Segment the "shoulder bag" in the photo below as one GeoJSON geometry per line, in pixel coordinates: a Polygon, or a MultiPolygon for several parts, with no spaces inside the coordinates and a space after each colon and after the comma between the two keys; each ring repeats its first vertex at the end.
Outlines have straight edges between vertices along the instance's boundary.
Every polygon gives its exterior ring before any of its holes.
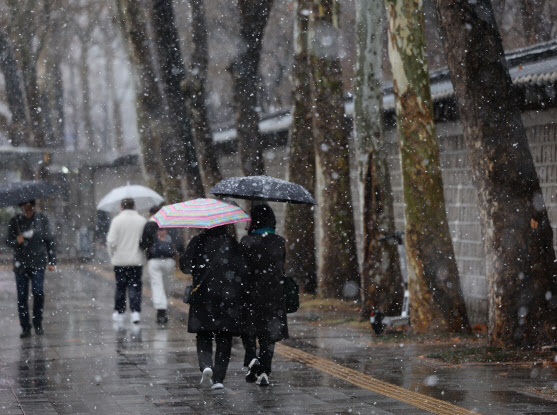
{"type": "Polygon", "coordinates": [[[287,313],[292,313],[296,312],[299,308],[299,287],[297,283],[294,278],[288,276],[284,276],[284,290],[286,310],[287,313]]]}
{"type": "Polygon", "coordinates": [[[183,302],[191,305],[191,301],[194,293],[198,290],[209,274],[208,270],[201,280],[196,286],[190,285],[186,286],[185,292],[183,298],[183,302]]]}

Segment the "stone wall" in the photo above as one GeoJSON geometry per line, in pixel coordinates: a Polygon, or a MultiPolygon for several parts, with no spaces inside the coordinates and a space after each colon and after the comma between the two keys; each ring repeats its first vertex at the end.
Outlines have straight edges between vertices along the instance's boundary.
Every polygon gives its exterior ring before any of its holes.
{"type": "MultiPolygon", "coordinates": [[[[473,184],[464,141],[459,123],[452,122],[437,124],[446,206],[462,287],[470,319],[474,323],[487,323],[488,306],[487,301],[488,288],[486,279],[482,237],[477,204],[476,191],[473,184]]],[[[542,112],[526,112],[523,116],[531,151],[536,167],[551,222],[554,229],[554,246],[557,245],[555,234],[557,206],[557,110],[553,109],[542,112]]],[[[404,230],[404,222],[399,153],[395,130],[390,130],[387,134],[387,149],[389,156],[395,204],[396,225],[399,230],[404,230]]]]}
{"type": "MultiPolygon", "coordinates": [[[[478,213],[476,191],[474,187],[461,128],[459,122],[446,122],[437,124],[446,205],[461,283],[470,319],[473,324],[487,322],[487,285],[482,237],[478,213]]],[[[528,112],[523,114],[533,158],[537,168],[540,181],[551,222],[554,228],[557,224],[557,110],[552,109],[541,112],[528,112]]],[[[386,151],[388,155],[395,204],[394,208],[397,230],[404,231],[404,221],[400,164],[396,129],[391,128],[386,131],[386,151]]],[[[288,155],[286,147],[279,147],[265,152],[267,174],[275,177],[286,178],[288,155]]],[[[353,204],[355,215],[358,246],[361,253],[362,241],[361,206],[357,189],[358,184],[356,164],[353,158],[352,163],[353,204]]],[[[220,159],[226,177],[240,175],[239,160],[235,155],[227,154],[220,159]]],[[[272,206],[276,213],[280,232],[284,217],[284,204],[273,203],[272,206]]],[[[248,203],[239,202],[243,207],[249,209],[248,203]]],[[[554,245],[557,245],[557,238],[554,231],[554,245]]]]}

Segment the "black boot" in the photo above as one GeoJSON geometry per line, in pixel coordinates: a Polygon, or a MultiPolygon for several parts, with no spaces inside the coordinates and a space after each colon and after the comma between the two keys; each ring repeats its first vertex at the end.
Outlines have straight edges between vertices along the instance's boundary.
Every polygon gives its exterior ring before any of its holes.
{"type": "Polygon", "coordinates": [[[31,336],[31,329],[30,327],[26,327],[22,329],[22,333],[20,334],[20,338],[27,338],[31,336]]]}
{"type": "Polygon", "coordinates": [[[157,310],[157,315],[156,320],[158,324],[163,325],[167,323],[168,321],[167,312],[168,311],[163,309],[161,310],[157,310]]]}
{"type": "Polygon", "coordinates": [[[38,335],[43,335],[44,333],[44,331],[42,325],[39,325],[35,326],[35,333],[38,335]]]}

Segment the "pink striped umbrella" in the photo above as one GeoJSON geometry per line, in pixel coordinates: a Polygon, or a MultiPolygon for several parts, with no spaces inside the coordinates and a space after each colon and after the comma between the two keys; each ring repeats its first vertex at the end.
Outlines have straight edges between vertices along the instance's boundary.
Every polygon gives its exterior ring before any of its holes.
{"type": "Polygon", "coordinates": [[[211,228],[250,220],[250,218],[240,207],[218,200],[208,198],[204,199],[202,198],[165,206],[160,209],[153,217],[161,228],[183,227],[186,228],[211,228]]]}

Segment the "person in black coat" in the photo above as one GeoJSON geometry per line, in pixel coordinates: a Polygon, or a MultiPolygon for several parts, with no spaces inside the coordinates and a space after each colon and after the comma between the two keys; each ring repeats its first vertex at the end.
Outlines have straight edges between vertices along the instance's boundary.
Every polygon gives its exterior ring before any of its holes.
{"type": "Polygon", "coordinates": [[[242,238],[241,245],[248,264],[249,271],[246,290],[248,307],[242,339],[245,350],[244,366],[248,367],[246,382],[256,382],[261,386],[268,386],[275,343],[288,338],[287,314],[284,298],[284,282],[285,240],[280,236],[275,234],[276,222],[275,216],[271,208],[266,204],[259,204],[252,207],[250,214],[251,220],[247,235],[242,238]],[[260,348],[258,357],[256,342],[258,338],[260,348]]]}
{"type": "Polygon", "coordinates": [[[20,324],[22,328],[21,338],[30,337],[31,326],[29,317],[28,300],[29,282],[31,282],[33,297],[33,316],[32,320],[36,335],[44,334],[42,323],[44,304],[44,285],[45,267],[50,271],[55,271],[56,259],[55,242],[48,219],[44,214],[35,212],[35,201],[31,200],[20,205],[22,212],[11,219],[9,223],[6,245],[14,249],[14,272],[16,280],[18,299],[18,308],[20,324]]]}
{"type": "Polygon", "coordinates": [[[188,332],[197,334],[196,338],[199,366],[202,373],[201,383],[205,386],[212,385],[213,389],[222,389],[230,357],[232,344],[232,337],[241,333],[241,320],[244,301],[243,296],[246,267],[239,244],[227,231],[225,226],[205,230],[192,239],[180,257],[180,268],[183,273],[192,273],[194,290],[191,295],[188,323],[188,332]],[[213,338],[216,343],[215,361],[213,365],[212,346],[213,338]]]}

